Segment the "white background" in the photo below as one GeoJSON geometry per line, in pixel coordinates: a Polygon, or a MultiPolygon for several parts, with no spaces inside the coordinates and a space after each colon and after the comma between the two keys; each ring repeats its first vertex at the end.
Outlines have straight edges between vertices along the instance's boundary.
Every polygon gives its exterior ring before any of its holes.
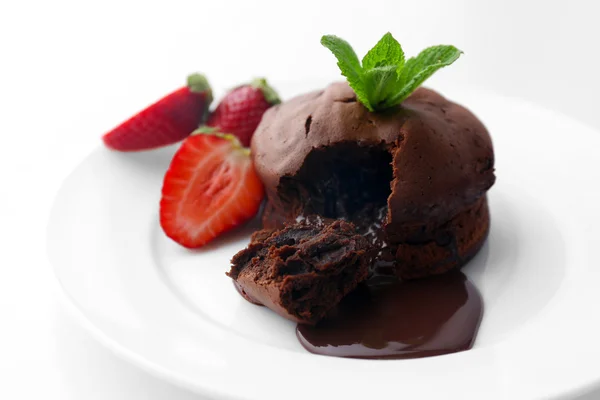
{"type": "MultiPolygon", "coordinates": [[[[411,55],[430,44],[452,43],[466,52],[454,66],[443,71],[429,83],[446,82],[479,86],[535,102],[599,128],[600,54],[598,50],[600,5],[595,0],[522,0],[484,1],[480,0],[344,1],[167,1],[0,1],[0,234],[0,399],[150,399],[189,400],[197,396],[151,377],[113,356],[89,337],[62,306],[45,253],[45,228],[52,198],[65,176],[98,144],[100,135],[125,117],[178,86],[189,72],[205,71],[217,92],[258,75],[267,76],[275,85],[282,80],[324,76],[336,79],[337,71],[331,55],[318,44],[321,34],[333,33],[348,39],[361,55],[389,29],[411,55]]],[[[600,399],[600,394],[590,395],[586,399],[600,399]]],[[[533,132],[543,140],[545,132],[533,132]]]]}

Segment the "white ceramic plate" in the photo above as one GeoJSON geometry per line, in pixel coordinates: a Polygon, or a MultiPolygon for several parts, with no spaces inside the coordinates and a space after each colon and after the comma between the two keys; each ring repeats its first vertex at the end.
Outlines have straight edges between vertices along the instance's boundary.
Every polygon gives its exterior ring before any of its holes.
{"type": "Polygon", "coordinates": [[[597,256],[600,248],[600,168],[597,163],[600,146],[600,134],[576,122],[524,102],[475,91],[445,91],[446,95],[469,106],[486,124],[494,137],[498,179],[490,194],[492,229],[487,245],[464,270],[484,295],[485,314],[474,348],[466,352],[424,359],[383,361],[333,358],[308,354],[295,339],[294,324],[241,299],[224,273],[228,270],[230,257],[247,243],[252,226],[225,237],[200,251],[188,251],[165,238],[158,224],[158,207],[162,178],[175,148],[136,154],[119,154],[100,148],[92,154],[68,177],[58,195],[48,228],[49,255],[63,289],[95,336],[117,353],[158,376],[215,398],[263,400],[324,399],[443,399],[459,397],[463,399],[543,399],[576,396],[600,384],[600,263],[597,256]]]}

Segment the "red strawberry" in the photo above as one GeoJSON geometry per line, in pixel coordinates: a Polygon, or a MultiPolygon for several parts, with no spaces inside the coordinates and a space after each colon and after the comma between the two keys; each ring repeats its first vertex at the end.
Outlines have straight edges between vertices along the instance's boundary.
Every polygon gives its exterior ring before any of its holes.
{"type": "Polygon", "coordinates": [[[191,134],[205,118],[209,106],[212,99],[212,93],[208,82],[204,76],[199,74],[195,74],[188,77],[187,85],[171,93],[127,120],[103,136],[103,140],[107,147],[121,151],[136,151],[150,149],[167,145],[178,142],[191,134]]]}
{"type": "Polygon", "coordinates": [[[273,105],[280,102],[278,95],[267,83],[265,79],[256,79],[252,83],[240,86],[232,90],[224,97],[211,115],[210,115],[206,124],[207,126],[219,128],[220,132],[226,132],[237,136],[244,146],[249,146],[250,140],[260,121],[265,111],[273,105]]]}
{"type": "Polygon", "coordinates": [[[225,232],[232,229],[249,220],[257,213],[264,196],[264,188],[254,169],[248,150],[242,147],[238,139],[229,134],[194,134],[185,140],[173,159],[164,179],[160,209],[160,222],[165,234],[178,243],[189,248],[198,248],[225,232]]]}

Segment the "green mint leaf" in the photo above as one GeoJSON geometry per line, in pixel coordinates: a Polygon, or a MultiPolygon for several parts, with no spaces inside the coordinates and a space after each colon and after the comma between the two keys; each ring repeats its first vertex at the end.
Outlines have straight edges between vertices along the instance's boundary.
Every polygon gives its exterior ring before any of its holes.
{"type": "Polygon", "coordinates": [[[451,64],[459,58],[463,52],[451,45],[439,45],[424,49],[418,56],[408,59],[400,73],[399,84],[401,88],[395,95],[387,99],[384,106],[391,107],[399,104],[404,100],[426,80],[438,70],[451,64]]]}
{"type": "Polygon", "coordinates": [[[396,66],[399,71],[405,63],[404,53],[401,46],[397,40],[388,31],[380,40],[364,57],[362,60],[362,65],[364,70],[386,66],[396,66]]]}
{"type": "Polygon", "coordinates": [[[387,99],[395,94],[398,89],[398,80],[397,65],[389,65],[387,66],[375,67],[364,72],[363,80],[365,84],[366,93],[370,104],[376,109],[380,109],[387,99]]]}
{"type": "Polygon", "coordinates": [[[367,98],[363,80],[363,71],[359,60],[355,52],[348,42],[334,35],[324,35],[321,39],[321,44],[330,50],[338,60],[337,64],[341,71],[342,75],[346,77],[350,86],[355,92],[359,101],[365,105],[369,110],[374,111],[367,98]]]}
{"type": "Polygon", "coordinates": [[[379,41],[362,59],[362,65],[353,49],[347,42],[340,38],[332,35],[326,35],[321,38],[321,43],[331,51],[337,58],[339,68],[356,94],[359,101],[371,112],[378,111],[397,106],[403,101],[427,79],[439,69],[451,64],[459,58],[462,52],[453,46],[447,45],[434,46],[424,50],[417,56],[406,60],[401,46],[388,31],[379,41]]]}

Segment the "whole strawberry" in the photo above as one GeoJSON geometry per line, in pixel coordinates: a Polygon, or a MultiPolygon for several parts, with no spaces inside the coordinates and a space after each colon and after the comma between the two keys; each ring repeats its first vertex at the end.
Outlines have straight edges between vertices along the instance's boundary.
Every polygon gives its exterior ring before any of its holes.
{"type": "Polygon", "coordinates": [[[114,150],[123,151],[134,151],[145,150],[168,145],[180,141],[188,136],[205,120],[212,97],[211,89],[205,76],[198,74],[188,76],[187,85],[176,90],[136,114],[103,136],[103,140],[106,146],[114,150]]]}
{"type": "Polygon", "coordinates": [[[251,138],[261,120],[262,116],[266,110],[275,104],[281,103],[277,93],[267,84],[266,79],[262,78],[253,80],[250,84],[243,85],[235,88],[226,94],[212,114],[208,118],[206,125],[210,127],[218,128],[219,131],[235,135],[244,146],[249,146],[251,138]]]}

